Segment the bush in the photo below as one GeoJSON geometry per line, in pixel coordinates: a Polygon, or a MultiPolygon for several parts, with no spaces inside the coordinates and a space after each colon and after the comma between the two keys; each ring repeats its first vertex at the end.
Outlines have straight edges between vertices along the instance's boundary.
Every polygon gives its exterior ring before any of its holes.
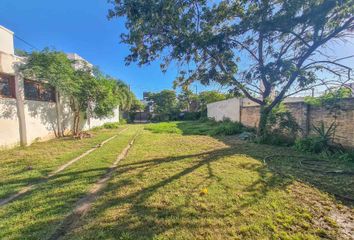
{"type": "Polygon", "coordinates": [[[210,121],[216,121],[212,118],[210,118],[203,116],[198,120],[200,123],[204,123],[210,121]]]}
{"type": "Polygon", "coordinates": [[[108,129],[114,129],[119,128],[120,123],[118,122],[113,122],[111,123],[105,123],[103,126],[103,128],[108,129]]]}
{"type": "Polygon", "coordinates": [[[354,162],[354,150],[349,150],[343,153],[339,156],[339,159],[346,161],[349,161],[354,162]]]}
{"type": "Polygon", "coordinates": [[[154,133],[177,133],[181,134],[182,132],[177,126],[178,122],[165,122],[161,123],[157,123],[149,124],[144,127],[145,130],[148,130],[154,133]]]}
{"type": "Polygon", "coordinates": [[[179,120],[190,121],[192,121],[199,120],[201,116],[201,113],[199,112],[184,112],[179,115],[179,120]]]}
{"type": "Polygon", "coordinates": [[[268,133],[263,136],[260,137],[255,139],[255,142],[260,144],[264,144],[280,146],[290,146],[294,145],[295,139],[292,135],[286,135],[278,131],[274,131],[269,133],[268,133]]]}
{"type": "Polygon", "coordinates": [[[321,138],[313,136],[314,137],[308,137],[301,139],[297,139],[295,142],[295,149],[296,149],[303,152],[317,153],[321,153],[323,150],[325,146],[325,144],[321,138]]]}
{"type": "Polygon", "coordinates": [[[218,123],[216,128],[211,132],[211,135],[233,135],[241,133],[245,130],[245,128],[242,124],[234,122],[228,121],[229,120],[218,123]]]}
{"type": "Polygon", "coordinates": [[[149,130],[155,133],[176,133],[190,135],[209,135],[213,136],[222,135],[231,135],[238,134],[250,129],[245,128],[241,123],[236,123],[229,120],[225,120],[221,122],[217,122],[213,120],[207,120],[203,119],[202,121],[189,121],[169,122],[149,124],[144,129],[149,130]]]}
{"type": "Polygon", "coordinates": [[[119,125],[123,125],[127,124],[127,120],[123,118],[120,118],[119,123],[119,125]]]}
{"type": "Polygon", "coordinates": [[[334,122],[327,128],[325,127],[324,122],[321,122],[319,126],[313,126],[316,135],[296,140],[295,147],[299,151],[315,153],[325,153],[327,156],[335,154],[344,154],[344,148],[339,144],[334,143],[334,137],[337,124],[334,122]]]}

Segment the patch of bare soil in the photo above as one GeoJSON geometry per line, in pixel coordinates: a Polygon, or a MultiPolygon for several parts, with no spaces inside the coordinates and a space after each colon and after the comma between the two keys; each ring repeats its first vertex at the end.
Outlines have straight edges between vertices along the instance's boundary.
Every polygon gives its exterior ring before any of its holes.
{"type": "Polygon", "coordinates": [[[290,186],[290,191],[293,195],[294,198],[304,204],[313,215],[312,223],[319,229],[318,233],[319,237],[326,239],[333,239],[354,240],[354,209],[336,202],[333,198],[304,183],[296,182],[290,186]]]}
{"type": "Polygon", "coordinates": [[[118,156],[115,162],[111,166],[108,170],[104,176],[95,183],[86,196],[79,200],[76,205],[73,211],[65,218],[61,224],[49,239],[54,240],[61,239],[69,232],[76,227],[80,220],[82,216],[84,216],[90,209],[95,200],[97,199],[107,185],[108,181],[112,178],[114,172],[117,168],[118,163],[126,157],[131,147],[132,147],[137,136],[137,133],[131,141],[123,150],[118,156]]]}

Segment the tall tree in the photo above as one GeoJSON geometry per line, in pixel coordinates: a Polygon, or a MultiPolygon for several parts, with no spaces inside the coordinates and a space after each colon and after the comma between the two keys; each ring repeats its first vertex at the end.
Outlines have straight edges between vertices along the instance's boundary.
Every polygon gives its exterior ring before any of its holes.
{"type": "Polygon", "coordinates": [[[190,89],[186,88],[183,88],[181,93],[178,96],[178,107],[181,111],[185,111],[190,112],[197,111],[197,109],[196,109],[199,104],[199,100],[198,95],[193,93],[190,89]]]}
{"type": "Polygon", "coordinates": [[[154,112],[159,114],[162,118],[167,118],[163,120],[170,120],[170,116],[173,114],[177,111],[177,97],[175,91],[169,90],[164,90],[158,93],[151,93],[148,98],[154,103],[154,112]]]}
{"type": "MultiPolygon", "coordinates": [[[[72,65],[72,61],[70,61],[64,53],[51,50],[47,48],[42,51],[38,52],[26,53],[27,56],[26,63],[20,66],[20,70],[26,78],[35,79],[51,86],[55,87],[56,102],[60,102],[60,98],[59,91],[67,95],[71,96],[77,87],[76,83],[72,81],[74,79],[75,71],[72,65]]],[[[57,117],[57,135],[62,137],[63,131],[60,119],[57,117]]],[[[57,103],[56,108],[57,114],[59,117],[59,112],[60,110],[57,103]]]]}
{"type": "MultiPolygon", "coordinates": [[[[69,60],[65,54],[61,52],[46,49],[40,52],[33,52],[28,55],[26,63],[19,68],[25,76],[34,80],[41,81],[45,84],[55,87],[58,103],[60,99],[59,92],[69,98],[70,102],[70,107],[74,114],[73,125],[73,133],[78,134],[80,130],[80,121],[82,114],[98,117],[104,117],[112,115],[114,109],[118,106],[120,97],[119,92],[115,90],[117,84],[115,80],[107,77],[99,71],[81,63],[80,69],[75,69],[73,65],[75,62],[69,60]]],[[[62,135],[61,122],[58,118],[58,134],[62,135]]],[[[59,111],[57,103],[57,111],[59,111]]]]}
{"type": "Polygon", "coordinates": [[[199,94],[199,99],[201,104],[200,105],[201,111],[206,111],[207,108],[207,104],[214,102],[221,101],[226,99],[230,97],[232,97],[231,96],[215,91],[204,91],[199,94]]]}
{"type": "Polygon", "coordinates": [[[335,41],[344,40],[352,33],[354,26],[354,0],[282,0],[236,1],[222,0],[218,1],[196,0],[109,0],[114,6],[109,12],[109,18],[122,17],[126,18],[126,26],[128,33],[122,35],[122,42],[129,44],[131,53],[126,59],[128,63],[137,62],[141,65],[147,64],[157,59],[163,59],[162,70],[166,69],[171,62],[176,61],[182,66],[176,81],[180,85],[187,85],[196,80],[204,84],[215,81],[233,88],[261,106],[261,119],[259,123],[259,134],[264,134],[266,130],[266,122],[271,111],[276,106],[285,98],[293,94],[319,85],[332,84],[334,80],[341,82],[349,81],[352,77],[351,68],[344,65],[342,61],[348,56],[341,58],[330,56],[323,50],[335,41]]]}

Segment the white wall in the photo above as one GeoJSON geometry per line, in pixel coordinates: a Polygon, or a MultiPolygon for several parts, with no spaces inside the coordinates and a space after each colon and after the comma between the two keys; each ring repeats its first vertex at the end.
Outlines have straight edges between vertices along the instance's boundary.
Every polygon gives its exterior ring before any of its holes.
{"type": "Polygon", "coordinates": [[[0,149],[7,147],[17,146],[20,142],[20,138],[19,125],[17,113],[16,101],[15,99],[5,98],[0,98],[0,149]]]}
{"type": "Polygon", "coordinates": [[[6,28],[0,25],[0,51],[7,54],[14,54],[14,50],[13,35],[14,33],[6,28]]]}
{"type": "Polygon", "coordinates": [[[113,122],[118,122],[119,120],[119,108],[116,108],[114,111],[114,115],[110,117],[102,118],[91,118],[86,120],[83,127],[84,130],[87,130],[92,128],[101,126],[106,123],[113,122]]]}
{"type": "MultiPolygon", "coordinates": [[[[56,103],[52,102],[36,101],[24,100],[24,115],[25,129],[26,143],[30,144],[36,141],[43,141],[55,138],[57,130],[57,124],[56,103]]],[[[16,99],[4,98],[0,98],[0,149],[9,148],[19,145],[21,138],[21,133],[19,124],[18,109],[16,102],[16,99]]],[[[87,119],[81,118],[81,125],[83,130],[88,130],[95,127],[100,126],[108,122],[115,122],[119,121],[119,110],[118,108],[114,110],[114,116],[100,119],[96,118],[87,119]]],[[[68,105],[64,103],[61,107],[61,121],[64,132],[68,133],[72,130],[73,115],[68,105]]]]}
{"type": "MultiPolygon", "coordinates": [[[[218,121],[222,121],[224,118],[228,118],[233,121],[238,122],[241,120],[240,111],[241,106],[245,107],[256,106],[260,105],[256,103],[249,99],[245,98],[234,98],[226,100],[212,103],[211,103],[207,105],[207,113],[209,118],[213,118],[218,121]]],[[[303,97],[289,97],[284,100],[285,103],[290,103],[301,102],[305,101],[303,97]]]]}
{"type": "MultiPolygon", "coordinates": [[[[47,140],[56,136],[58,120],[58,115],[56,111],[57,103],[52,102],[24,100],[24,83],[22,77],[16,72],[16,65],[22,63],[23,59],[14,55],[13,32],[1,26],[0,27],[0,73],[7,73],[15,76],[16,95],[16,99],[8,98],[0,98],[0,148],[7,148],[21,144],[26,145],[30,144],[34,141],[41,140],[39,141],[47,140]]],[[[59,118],[64,132],[68,133],[72,128],[73,118],[73,114],[70,108],[68,100],[62,97],[59,106],[59,118]]],[[[119,121],[119,109],[114,110],[114,116],[101,119],[92,118],[88,119],[81,118],[81,126],[83,130],[88,130],[94,127],[100,126],[108,122],[115,122],[119,121]]],[[[92,65],[76,54],[70,54],[67,56],[74,60],[78,60],[74,67],[80,67],[83,61],[92,67],[92,65]]]]}
{"type": "Polygon", "coordinates": [[[207,110],[208,118],[213,118],[217,121],[221,121],[226,118],[236,122],[236,121],[240,121],[240,107],[241,99],[236,98],[232,98],[227,100],[211,103],[207,105],[207,110]]]}
{"type": "Polygon", "coordinates": [[[36,140],[45,140],[49,139],[54,138],[57,128],[57,120],[56,107],[56,103],[50,102],[39,101],[25,100],[24,107],[25,122],[26,126],[27,134],[27,140],[28,144],[29,144],[36,140]]]}

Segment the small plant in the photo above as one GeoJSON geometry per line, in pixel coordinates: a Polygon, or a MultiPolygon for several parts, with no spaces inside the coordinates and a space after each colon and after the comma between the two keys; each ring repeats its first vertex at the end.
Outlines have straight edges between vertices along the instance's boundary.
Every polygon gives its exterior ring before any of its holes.
{"type": "Polygon", "coordinates": [[[336,122],[332,122],[330,126],[326,129],[324,122],[322,121],[319,126],[313,126],[315,134],[314,136],[310,136],[305,138],[296,140],[295,145],[295,149],[305,152],[320,153],[324,153],[327,155],[331,155],[335,153],[342,153],[345,151],[341,145],[334,143],[334,138],[337,125],[336,122]]]}
{"type": "Polygon", "coordinates": [[[123,118],[120,118],[119,121],[119,125],[123,125],[127,124],[127,120],[123,118]]]}
{"type": "Polygon", "coordinates": [[[288,110],[285,105],[286,104],[281,103],[275,108],[272,111],[268,117],[267,124],[267,131],[261,136],[255,138],[255,142],[261,144],[266,144],[280,146],[290,146],[294,145],[297,134],[302,130],[297,123],[296,120],[288,110]]]}
{"type": "Polygon", "coordinates": [[[340,160],[354,162],[354,150],[350,150],[345,152],[341,154],[340,154],[339,158],[340,160]]]}
{"type": "Polygon", "coordinates": [[[242,124],[236,122],[232,122],[229,120],[224,120],[224,121],[219,123],[216,128],[212,131],[211,135],[233,135],[238,134],[243,132],[245,128],[244,127],[242,124]]]}
{"type": "Polygon", "coordinates": [[[119,128],[120,123],[118,122],[114,122],[112,123],[105,123],[103,126],[103,128],[108,129],[115,129],[119,128]]]}

